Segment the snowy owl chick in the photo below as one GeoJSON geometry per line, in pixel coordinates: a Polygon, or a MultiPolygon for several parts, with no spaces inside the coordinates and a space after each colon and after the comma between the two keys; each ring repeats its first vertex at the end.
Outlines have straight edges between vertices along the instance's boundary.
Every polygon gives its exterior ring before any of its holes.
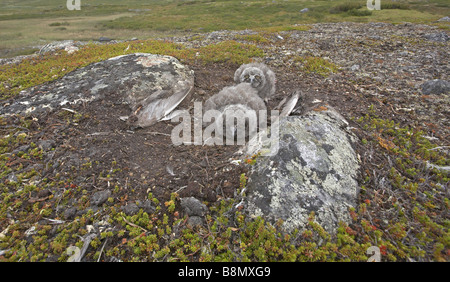
{"type": "Polygon", "coordinates": [[[276,77],[274,71],[270,70],[268,66],[262,63],[251,63],[242,65],[235,71],[234,79],[236,83],[248,83],[254,88],[258,91],[258,95],[266,102],[275,94],[276,86],[276,77]]]}
{"type": "MultiPolygon", "coordinates": [[[[237,85],[226,87],[219,92],[208,99],[205,103],[204,109],[206,113],[211,110],[215,110],[218,112],[212,112],[215,119],[216,126],[218,127],[222,126],[224,131],[222,136],[226,136],[230,140],[234,140],[235,137],[246,136],[244,137],[252,136],[257,132],[257,119],[260,110],[267,110],[264,102],[258,94],[257,90],[247,83],[242,83],[237,85]],[[240,126],[245,126],[245,134],[239,133],[240,126]]],[[[204,120],[204,126],[208,126],[208,120],[204,120]]]]}

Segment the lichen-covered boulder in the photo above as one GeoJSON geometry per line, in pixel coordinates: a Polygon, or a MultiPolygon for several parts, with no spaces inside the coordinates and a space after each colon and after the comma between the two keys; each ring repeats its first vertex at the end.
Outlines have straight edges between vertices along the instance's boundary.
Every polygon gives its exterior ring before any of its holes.
{"type": "Polygon", "coordinates": [[[246,201],[246,210],[252,217],[261,216],[273,223],[282,218],[284,230],[291,232],[297,227],[300,231],[307,225],[310,212],[315,212],[315,219],[327,232],[334,233],[339,225],[339,221],[345,222],[349,220],[348,208],[355,205],[359,189],[357,179],[359,172],[359,162],[357,156],[352,147],[355,137],[345,129],[349,125],[340,114],[329,108],[323,111],[312,111],[302,116],[289,116],[280,120],[278,145],[271,147],[272,153],[258,158],[249,175],[248,190],[246,201]]]}
{"type": "Polygon", "coordinates": [[[131,108],[131,119],[134,126],[146,127],[153,124],[168,114],[194,89],[194,77],[193,72],[183,65],[174,57],[143,53],[136,53],[116,57],[86,66],[69,73],[62,78],[24,90],[10,104],[0,109],[0,114],[34,114],[51,110],[77,103],[84,103],[102,99],[106,99],[114,93],[118,93],[121,100],[116,102],[128,103],[131,108]]]}

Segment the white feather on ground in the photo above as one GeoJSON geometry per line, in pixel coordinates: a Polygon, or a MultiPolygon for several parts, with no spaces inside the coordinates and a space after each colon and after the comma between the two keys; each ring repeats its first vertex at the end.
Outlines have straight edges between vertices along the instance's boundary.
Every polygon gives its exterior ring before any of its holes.
{"type": "Polygon", "coordinates": [[[193,82],[187,82],[181,81],[170,90],[161,90],[154,93],[133,107],[136,108],[130,117],[129,122],[133,124],[134,126],[145,127],[149,126],[163,119],[171,113],[193,90],[193,82]]]}

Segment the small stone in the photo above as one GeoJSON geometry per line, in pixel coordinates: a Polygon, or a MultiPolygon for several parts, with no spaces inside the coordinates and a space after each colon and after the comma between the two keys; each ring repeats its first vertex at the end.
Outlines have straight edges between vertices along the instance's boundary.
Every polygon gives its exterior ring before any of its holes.
{"type": "Polygon", "coordinates": [[[97,40],[100,42],[108,42],[112,40],[113,39],[111,39],[107,37],[101,37],[97,40]]]}
{"type": "Polygon", "coordinates": [[[75,46],[67,46],[63,49],[69,54],[71,54],[79,50],[79,48],[75,46]]]}
{"type": "Polygon", "coordinates": [[[12,154],[18,154],[20,152],[26,153],[29,150],[30,146],[31,145],[23,145],[19,147],[12,151],[12,154]]]}
{"type": "Polygon", "coordinates": [[[181,203],[181,206],[184,210],[189,216],[204,216],[207,210],[208,210],[206,205],[205,205],[199,200],[193,197],[188,197],[184,198],[180,198],[181,203]]]}
{"type": "Polygon", "coordinates": [[[100,206],[101,205],[105,202],[106,202],[110,195],[111,195],[111,191],[109,190],[105,190],[101,191],[94,193],[91,199],[91,203],[96,206],[100,206]]]}
{"type": "Polygon", "coordinates": [[[156,209],[155,206],[154,208],[151,201],[147,199],[147,200],[142,203],[140,202],[138,203],[138,207],[143,209],[143,211],[149,214],[149,213],[153,213],[156,209]]]}
{"type": "Polygon", "coordinates": [[[300,13],[304,13],[309,12],[309,8],[305,8],[301,10],[300,9],[300,13]]]}
{"type": "Polygon", "coordinates": [[[67,220],[73,219],[75,217],[77,210],[75,207],[71,207],[67,209],[66,209],[64,213],[64,218],[67,220]]]}
{"type": "Polygon", "coordinates": [[[50,196],[52,194],[48,189],[44,189],[44,190],[39,191],[37,195],[39,199],[40,198],[44,198],[50,196]]]}
{"type": "Polygon", "coordinates": [[[130,216],[135,214],[139,212],[139,207],[134,203],[130,203],[125,206],[122,207],[122,209],[125,213],[125,214],[130,216]]]}
{"type": "Polygon", "coordinates": [[[192,216],[190,217],[189,217],[187,221],[187,225],[189,225],[193,227],[200,226],[202,226],[204,222],[204,220],[199,216],[192,216]]]}
{"type": "Polygon", "coordinates": [[[356,64],[354,65],[352,65],[351,68],[352,71],[356,71],[360,69],[360,65],[356,64]]]}

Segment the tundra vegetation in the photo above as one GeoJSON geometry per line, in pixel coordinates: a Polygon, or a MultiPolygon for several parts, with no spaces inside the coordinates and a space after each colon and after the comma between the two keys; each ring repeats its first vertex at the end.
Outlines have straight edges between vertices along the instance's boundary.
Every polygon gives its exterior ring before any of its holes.
{"type": "MultiPolygon", "coordinates": [[[[382,261],[448,261],[450,255],[448,171],[440,169],[450,165],[448,155],[442,153],[442,146],[433,142],[422,129],[403,125],[377,111],[378,104],[369,106],[365,112],[356,112],[348,119],[360,139],[358,146],[362,161],[361,188],[358,205],[349,210],[352,220],[350,224],[341,224],[336,234],[329,234],[315,221],[313,212],[305,229],[286,234],[280,229],[281,223],[271,224],[260,218],[248,218],[243,210],[236,207],[245,195],[247,176],[241,173],[234,197],[221,199],[207,204],[209,210],[203,226],[189,226],[180,206],[180,196],[174,192],[163,200],[148,192],[145,197],[154,207],[153,211],[141,209],[129,216],[122,210],[124,181],[115,181],[115,176],[128,169],[115,161],[105,164],[100,159],[86,160],[77,168],[73,167],[73,178],[66,178],[57,173],[50,178],[40,178],[42,167],[28,165],[41,163],[54,149],[45,150],[33,142],[40,129],[31,117],[18,117],[14,122],[0,117],[0,261],[67,261],[72,254],[68,249],[74,246],[82,250],[85,237],[96,227],[100,235],[90,241],[84,260],[100,261],[114,257],[126,261],[367,261],[370,256],[367,251],[372,245],[379,248],[382,261]],[[74,184],[77,175],[93,169],[101,170],[97,178],[107,181],[112,192],[99,211],[89,210],[91,200],[85,187],[74,184]],[[55,211],[69,203],[84,213],[67,220],[55,211]],[[60,194],[47,193],[59,188],[60,194]]],[[[292,31],[306,31],[313,22],[380,21],[399,23],[405,21],[434,24],[445,30],[448,26],[434,21],[448,14],[448,2],[443,0],[383,2],[380,11],[368,11],[357,1],[154,1],[112,1],[93,0],[82,4],[82,11],[68,11],[63,0],[59,6],[47,1],[22,1],[20,6],[2,1],[0,16],[2,53],[10,56],[37,51],[33,43],[41,38],[43,43],[61,39],[92,40],[104,35],[127,40],[131,33],[146,39],[102,45],[89,43],[70,55],[63,50],[27,59],[15,64],[0,66],[0,100],[13,99],[21,90],[57,79],[77,68],[115,56],[138,52],[171,55],[188,65],[207,66],[218,64],[233,67],[264,57],[281,31],[285,40],[292,31]],[[207,32],[220,29],[252,29],[257,33],[240,36],[214,44],[189,46],[155,38],[164,34],[196,34],[196,42],[207,32]],[[311,12],[299,13],[306,6],[311,12]]],[[[292,57],[293,71],[321,79],[340,72],[340,67],[329,59],[309,55],[292,57]]],[[[73,126],[90,117],[74,112],[62,111],[58,122],[73,126]]],[[[260,156],[255,155],[244,161],[247,166],[254,165],[260,156]]],[[[409,38],[397,38],[403,44],[412,44],[409,38]]],[[[134,187],[125,187],[132,193],[134,187]]]]}

